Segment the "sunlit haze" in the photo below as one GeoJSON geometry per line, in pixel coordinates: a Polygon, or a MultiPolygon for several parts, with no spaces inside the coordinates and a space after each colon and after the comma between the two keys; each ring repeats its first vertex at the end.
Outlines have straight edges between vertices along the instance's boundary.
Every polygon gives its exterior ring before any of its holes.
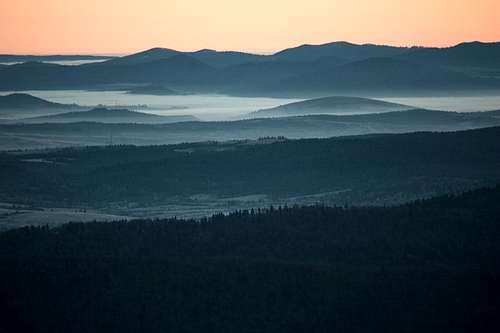
{"type": "Polygon", "coordinates": [[[305,43],[316,44],[340,40],[362,43],[402,45],[449,46],[460,42],[473,40],[492,41],[500,39],[500,2],[496,0],[423,0],[418,1],[400,0],[273,0],[257,0],[249,1],[227,0],[198,1],[192,0],[71,0],[8,0],[0,2],[0,53],[32,54],[107,53],[129,53],[157,46],[185,50],[208,48],[223,50],[238,50],[254,52],[269,52],[305,43]]]}

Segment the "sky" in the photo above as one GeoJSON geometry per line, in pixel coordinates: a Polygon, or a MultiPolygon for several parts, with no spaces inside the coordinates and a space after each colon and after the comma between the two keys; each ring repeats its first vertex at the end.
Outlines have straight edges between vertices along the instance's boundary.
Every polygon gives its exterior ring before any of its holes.
{"type": "Polygon", "coordinates": [[[500,41],[500,0],[247,0],[7,0],[0,0],[0,53],[25,54],[127,54],[155,47],[166,47],[186,51],[191,51],[206,48],[221,50],[236,50],[261,53],[267,53],[302,44],[319,44],[334,41],[344,41],[404,46],[450,46],[465,41],[500,41]]]}

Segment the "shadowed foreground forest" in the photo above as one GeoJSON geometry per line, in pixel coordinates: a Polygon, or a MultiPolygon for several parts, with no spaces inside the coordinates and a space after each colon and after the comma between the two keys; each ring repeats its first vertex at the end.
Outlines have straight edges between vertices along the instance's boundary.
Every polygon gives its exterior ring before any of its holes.
{"type": "Polygon", "coordinates": [[[499,294],[500,214],[500,185],[456,195],[448,195],[394,207],[332,207],[314,206],[245,211],[198,220],[139,220],[128,222],[67,224],[57,228],[28,227],[0,233],[0,307],[2,311],[2,332],[344,332],[474,332],[494,330],[500,308],[499,294]]]}

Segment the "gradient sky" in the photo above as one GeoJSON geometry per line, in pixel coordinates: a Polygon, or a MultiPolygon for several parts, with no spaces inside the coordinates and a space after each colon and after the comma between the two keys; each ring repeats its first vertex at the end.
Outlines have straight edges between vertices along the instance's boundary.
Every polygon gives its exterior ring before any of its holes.
{"type": "Polygon", "coordinates": [[[371,43],[397,45],[448,46],[464,41],[500,41],[500,0],[246,0],[1,0],[0,5],[0,53],[36,54],[101,53],[129,53],[154,47],[167,47],[186,51],[204,48],[258,52],[269,52],[305,43],[316,44],[340,40],[345,40],[358,43],[371,43]]]}

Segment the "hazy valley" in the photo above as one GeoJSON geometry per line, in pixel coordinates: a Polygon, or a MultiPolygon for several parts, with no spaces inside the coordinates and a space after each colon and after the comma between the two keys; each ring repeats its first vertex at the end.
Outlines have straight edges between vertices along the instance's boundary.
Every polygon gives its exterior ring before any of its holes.
{"type": "Polygon", "coordinates": [[[155,48],[127,55],[0,55],[0,276],[0,302],[7,332],[317,332],[486,332],[498,313],[500,190],[500,42],[466,42],[448,47],[413,47],[335,42],[317,45],[306,44],[264,54],[206,49],[195,51],[155,48]]]}

